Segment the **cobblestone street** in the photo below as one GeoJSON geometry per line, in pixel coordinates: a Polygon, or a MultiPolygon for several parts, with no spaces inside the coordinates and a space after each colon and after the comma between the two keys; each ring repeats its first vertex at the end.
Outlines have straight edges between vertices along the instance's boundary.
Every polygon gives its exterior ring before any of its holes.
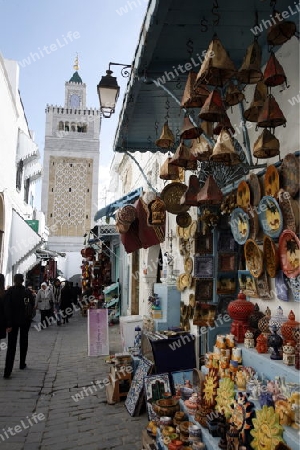
{"type": "MultiPolygon", "coordinates": [[[[39,315],[37,315],[29,333],[29,348],[27,358],[27,368],[19,371],[19,349],[17,348],[16,359],[11,379],[6,380],[2,377],[6,352],[1,349],[0,356],[1,377],[0,382],[0,450],[67,450],[72,449],[99,450],[138,450],[142,448],[141,433],[147,422],[146,412],[134,419],[129,415],[124,405],[124,400],[114,405],[107,405],[105,389],[95,388],[92,395],[90,390],[80,399],[71,397],[93,385],[96,381],[105,379],[109,372],[109,366],[105,361],[105,357],[87,357],[87,319],[76,312],[68,324],[60,327],[53,325],[39,332],[33,326],[39,322],[39,315]]],[[[110,354],[121,351],[119,326],[109,327],[110,339],[110,354]]]]}

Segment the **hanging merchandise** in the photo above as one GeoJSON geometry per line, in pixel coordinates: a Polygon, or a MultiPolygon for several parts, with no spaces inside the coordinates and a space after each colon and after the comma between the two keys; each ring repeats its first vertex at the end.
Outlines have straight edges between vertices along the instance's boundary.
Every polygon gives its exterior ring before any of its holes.
{"type": "Polygon", "coordinates": [[[238,86],[232,83],[230,83],[227,88],[226,90],[225,99],[225,106],[227,107],[236,105],[242,101],[243,101],[245,97],[243,93],[239,90],[238,86]]]}
{"type": "Polygon", "coordinates": [[[273,87],[281,85],[285,83],[287,84],[287,79],[282,66],[281,65],[275,55],[272,51],[271,54],[264,71],[263,80],[266,85],[270,87],[273,87]]]}
{"type": "Polygon", "coordinates": [[[213,132],[215,135],[219,135],[222,129],[224,128],[230,131],[231,135],[235,134],[235,130],[232,125],[228,116],[226,112],[224,116],[221,120],[216,126],[213,130],[213,132]]]}
{"type": "Polygon", "coordinates": [[[189,184],[187,188],[187,189],[183,195],[180,200],[180,204],[192,206],[198,206],[197,200],[197,196],[201,188],[200,185],[198,177],[195,175],[191,175],[189,178],[189,184]]]}
{"type": "Polygon", "coordinates": [[[256,122],[258,121],[258,117],[261,111],[265,101],[267,97],[267,87],[263,81],[259,81],[255,87],[254,96],[249,108],[248,109],[244,111],[244,118],[248,121],[252,122],[256,122]]]}
{"type": "Polygon", "coordinates": [[[194,87],[197,75],[197,72],[189,72],[183,95],[181,102],[181,108],[201,108],[203,105],[206,99],[210,93],[206,86],[200,85],[195,90],[194,87]]]}
{"type": "Polygon", "coordinates": [[[213,135],[213,123],[211,122],[205,121],[207,120],[202,120],[201,123],[201,127],[203,131],[207,137],[212,137],[213,135]]]}
{"type": "Polygon", "coordinates": [[[285,275],[289,278],[297,278],[300,273],[300,243],[299,239],[295,233],[290,230],[284,230],[280,236],[279,241],[279,245],[280,261],[281,267],[285,275]]]}
{"type": "Polygon", "coordinates": [[[170,164],[170,162],[172,158],[170,157],[168,157],[161,166],[160,171],[160,176],[159,174],[160,179],[167,180],[177,180],[179,177],[180,176],[179,171],[179,167],[174,165],[170,164]]]}
{"type": "Polygon", "coordinates": [[[160,137],[155,143],[157,147],[164,148],[169,148],[173,146],[175,142],[175,139],[173,134],[168,125],[168,121],[166,121],[163,127],[163,129],[160,137]]]}
{"type": "Polygon", "coordinates": [[[193,140],[192,143],[190,150],[193,156],[199,161],[208,161],[210,156],[211,155],[213,150],[206,139],[202,136],[198,138],[193,140]]]}
{"type": "Polygon", "coordinates": [[[206,121],[211,122],[217,122],[221,121],[225,114],[225,108],[220,94],[218,90],[214,89],[210,94],[206,100],[199,114],[199,118],[206,121]]]}
{"type": "Polygon", "coordinates": [[[131,224],[136,218],[137,216],[135,207],[132,205],[125,205],[125,206],[118,210],[117,214],[116,215],[116,227],[120,234],[121,233],[125,233],[128,231],[131,224]]]}
{"type": "Polygon", "coordinates": [[[277,272],[279,268],[280,261],[279,257],[279,253],[278,249],[270,236],[264,235],[263,244],[263,255],[265,267],[268,274],[271,278],[275,278],[277,272]]]}
{"type": "Polygon", "coordinates": [[[247,84],[255,84],[262,80],[263,75],[261,71],[261,64],[262,54],[261,49],[256,38],[253,43],[248,47],[244,58],[243,63],[237,74],[237,78],[240,83],[247,84]]]}
{"type": "Polygon", "coordinates": [[[223,87],[227,81],[235,75],[236,71],[234,64],[230,58],[227,52],[216,35],[215,35],[209,45],[207,53],[208,57],[205,58],[202,64],[199,72],[196,79],[195,88],[202,84],[223,87]]]}
{"type": "Polygon", "coordinates": [[[274,165],[270,165],[269,167],[268,165],[264,178],[264,189],[265,195],[271,196],[275,198],[277,198],[280,187],[279,178],[279,174],[275,166],[274,165]]]}
{"type": "Polygon", "coordinates": [[[291,21],[284,21],[282,18],[280,13],[274,9],[273,13],[272,22],[276,23],[269,28],[267,35],[267,41],[269,45],[276,46],[283,44],[292,38],[296,33],[297,29],[295,23],[291,21]]]}
{"type": "Polygon", "coordinates": [[[207,205],[212,205],[221,204],[223,196],[222,192],[215,181],[212,175],[209,175],[206,180],[204,185],[200,190],[197,196],[197,198],[198,206],[207,205]]]}
{"type": "Polygon", "coordinates": [[[164,202],[158,197],[156,197],[156,199],[152,201],[148,204],[148,207],[147,222],[149,226],[165,226],[166,216],[166,207],[164,202]]]}
{"type": "Polygon", "coordinates": [[[260,127],[266,127],[274,129],[276,127],[283,125],[285,126],[286,122],[286,118],[284,117],[283,113],[275,99],[273,95],[269,94],[266,99],[258,117],[257,126],[260,127]]]}
{"type": "Polygon", "coordinates": [[[197,162],[196,158],[192,155],[190,148],[186,146],[181,142],[176,151],[170,162],[170,164],[185,168],[187,170],[196,170],[197,168],[197,162]]]}
{"type": "Polygon", "coordinates": [[[184,119],[183,125],[180,132],[180,139],[195,139],[199,137],[202,133],[204,131],[200,128],[202,127],[195,127],[188,116],[185,116],[184,119]]]}
{"type": "Polygon", "coordinates": [[[222,129],[217,139],[216,145],[214,147],[212,155],[210,156],[210,160],[214,162],[222,163],[229,166],[238,164],[241,162],[239,156],[234,147],[232,138],[229,133],[226,129],[222,129]]]}
{"type": "Polygon", "coordinates": [[[275,156],[280,155],[280,144],[278,139],[266,128],[265,128],[254,143],[253,154],[256,158],[261,159],[271,158],[275,156]]]}

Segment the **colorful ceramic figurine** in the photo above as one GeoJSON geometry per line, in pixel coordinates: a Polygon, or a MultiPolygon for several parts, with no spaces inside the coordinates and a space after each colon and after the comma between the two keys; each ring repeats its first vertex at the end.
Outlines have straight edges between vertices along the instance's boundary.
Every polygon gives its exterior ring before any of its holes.
{"type": "Polygon", "coordinates": [[[279,326],[275,324],[270,326],[270,330],[272,331],[272,334],[268,336],[268,345],[273,348],[273,352],[271,353],[270,358],[274,360],[282,360],[283,358],[282,351],[282,347],[283,341],[282,337],[277,334],[279,327],[279,326]]]}
{"type": "Polygon", "coordinates": [[[287,342],[283,347],[283,362],[288,365],[294,365],[295,363],[295,349],[291,342],[287,342]]]}
{"type": "Polygon", "coordinates": [[[246,348],[254,348],[254,340],[253,333],[249,330],[247,330],[245,334],[244,344],[246,348]]]}

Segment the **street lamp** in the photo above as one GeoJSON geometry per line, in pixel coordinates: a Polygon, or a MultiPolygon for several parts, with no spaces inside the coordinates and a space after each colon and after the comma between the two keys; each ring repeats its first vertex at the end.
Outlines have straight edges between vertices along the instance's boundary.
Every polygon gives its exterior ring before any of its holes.
{"type": "Polygon", "coordinates": [[[112,72],[110,68],[113,64],[114,65],[122,66],[121,75],[124,77],[129,77],[130,73],[128,69],[132,67],[131,65],[127,65],[118,63],[114,63],[110,62],[108,70],[106,71],[106,75],[102,77],[97,87],[97,92],[99,97],[100,105],[100,109],[102,113],[104,118],[110,118],[115,111],[116,103],[118,99],[120,90],[120,86],[118,85],[116,77],[112,77],[112,72]]]}

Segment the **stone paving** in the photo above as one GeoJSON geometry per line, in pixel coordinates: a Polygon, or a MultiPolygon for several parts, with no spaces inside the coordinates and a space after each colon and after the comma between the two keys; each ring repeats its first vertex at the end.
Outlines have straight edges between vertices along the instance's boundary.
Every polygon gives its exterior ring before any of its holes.
{"type": "MultiPolygon", "coordinates": [[[[124,400],[114,405],[107,405],[105,389],[95,388],[91,395],[91,388],[84,397],[76,402],[72,396],[91,386],[93,381],[105,379],[109,372],[109,366],[105,361],[105,357],[87,357],[87,320],[78,312],[73,315],[68,324],[60,327],[53,325],[39,332],[32,326],[29,335],[29,348],[27,358],[27,368],[19,371],[19,360],[18,347],[11,379],[6,380],[2,377],[6,350],[0,350],[0,450],[67,450],[71,449],[98,450],[142,450],[141,434],[147,423],[147,416],[145,412],[140,416],[132,418],[128,413],[124,405],[124,400]]],[[[118,324],[109,328],[110,340],[110,353],[122,351],[118,324]]],[[[39,315],[37,314],[33,325],[38,323],[39,315]]],[[[1,341],[3,347],[5,341],[1,341]]]]}

